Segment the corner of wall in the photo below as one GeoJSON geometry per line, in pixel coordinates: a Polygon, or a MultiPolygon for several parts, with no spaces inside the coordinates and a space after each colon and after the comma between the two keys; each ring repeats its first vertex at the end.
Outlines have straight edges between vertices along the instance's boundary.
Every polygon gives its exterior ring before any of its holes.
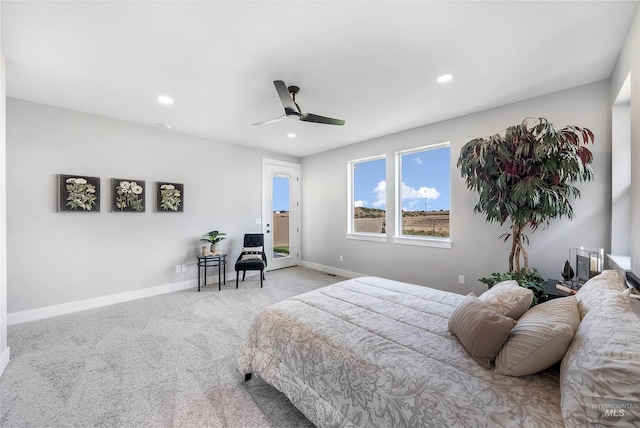
{"type": "Polygon", "coordinates": [[[7,280],[6,231],[6,101],[5,78],[5,59],[4,55],[0,50],[0,170],[3,174],[0,174],[0,377],[8,364],[10,357],[10,351],[7,340],[7,280]]]}

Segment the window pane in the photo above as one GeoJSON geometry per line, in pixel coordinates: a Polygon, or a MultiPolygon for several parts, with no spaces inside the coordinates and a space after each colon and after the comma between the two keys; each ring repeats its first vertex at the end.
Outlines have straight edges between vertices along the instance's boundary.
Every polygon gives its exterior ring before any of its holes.
{"type": "Polygon", "coordinates": [[[289,177],[281,176],[274,176],[272,185],[273,201],[273,205],[272,209],[273,215],[273,232],[272,234],[273,258],[285,257],[289,256],[290,241],[289,232],[290,194],[289,177]]]}
{"type": "Polygon", "coordinates": [[[377,159],[352,163],[353,200],[351,201],[352,205],[353,221],[352,232],[378,233],[385,233],[386,207],[386,158],[377,159]]]}
{"type": "Polygon", "coordinates": [[[402,216],[401,235],[437,237],[449,237],[450,193],[450,148],[440,146],[436,148],[401,154],[401,175],[400,180],[402,184],[401,195],[402,216]]]}

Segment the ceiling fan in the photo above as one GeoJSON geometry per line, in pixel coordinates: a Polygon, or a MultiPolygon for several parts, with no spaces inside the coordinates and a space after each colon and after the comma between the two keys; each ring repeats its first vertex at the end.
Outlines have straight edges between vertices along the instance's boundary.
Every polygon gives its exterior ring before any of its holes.
{"type": "Polygon", "coordinates": [[[310,113],[303,113],[295,100],[300,88],[296,86],[291,86],[287,87],[285,83],[279,79],[273,82],[282,104],[284,108],[284,115],[276,118],[256,123],[253,125],[259,125],[271,123],[279,121],[283,119],[292,119],[323,124],[338,125],[344,125],[346,121],[339,119],[331,118],[310,113]]]}

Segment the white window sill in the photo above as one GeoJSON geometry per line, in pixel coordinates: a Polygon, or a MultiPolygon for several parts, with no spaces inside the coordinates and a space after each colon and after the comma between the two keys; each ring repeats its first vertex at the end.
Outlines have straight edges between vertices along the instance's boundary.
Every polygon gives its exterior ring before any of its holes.
{"type": "Polygon", "coordinates": [[[397,244],[421,246],[439,248],[452,248],[452,241],[447,238],[431,238],[419,237],[395,236],[392,241],[397,244]]]}
{"type": "Polygon", "coordinates": [[[383,234],[365,233],[346,233],[346,237],[347,239],[367,241],[378,242],[387,242],[387,236],[383,234]]]}
{"type": "Polygon", "coordinates": [[[615,269],[627,271],[631,271],[631,257],[629,256],[607,254],[608,260],[608,267],[611,269],[615,269]]]}

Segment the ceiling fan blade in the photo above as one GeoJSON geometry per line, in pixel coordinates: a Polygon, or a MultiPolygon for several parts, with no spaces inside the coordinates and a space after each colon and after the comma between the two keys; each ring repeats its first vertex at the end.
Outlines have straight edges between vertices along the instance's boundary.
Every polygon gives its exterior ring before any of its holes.
{"type": "Polygon", "coordinates": [[[285,115],[279,117],[252,124],[255,125],[260,125],[272,123],[277,122],[281,120],[285,119],[288,117],[285,115]]]}
{"type": "Polygon", "coordinates": [[[309,113],[303,113],[300,118],[301,121],[305,121],[310,122],[326,124],[337,125],[341,126],[345,124],[345,120],[326,117],[309,113]]]}
{"type": "Polygon", "coordinates": [[[285,111],[285,115],[300,115],[300,112],[289,91],[285,83],[281,80],[277,80],[273,82],[275,87],[285,111]]]}

